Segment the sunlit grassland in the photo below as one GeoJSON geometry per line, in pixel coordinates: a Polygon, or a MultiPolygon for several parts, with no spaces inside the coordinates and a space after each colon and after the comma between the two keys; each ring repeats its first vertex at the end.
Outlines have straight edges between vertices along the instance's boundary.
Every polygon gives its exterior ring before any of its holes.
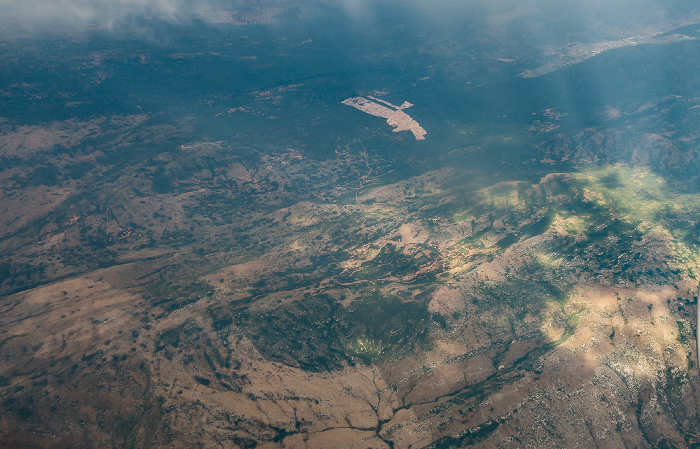
{"type": "Polygon", "coordinates": [[[654,174],[643,168],[636,168],[621,164],[589,170],[571,174],[586,193],[591,192],[589,199],[620,214],[620,218],[631,224],[644,224],[651,227],[668,208],[677,211],[700,210],[700,196],[693,194],[682,194],[673,192],[662,177],[654,174]]]}
{"type": "Polygon", "coordinates": [[[539,263],[541,267],[551,270],[561,267],[564,262],[563,258],[557,255],[551,253],[545,252],[539,252],[535,254],[535,260],[539,263]]]}
{"type": "Polygon", "coordinates": [[[582,244],[608,238],[636,241],[650,232],[667,242],[675,257],[671,264],[686,271],[697,266],[698,224],[697,219],[700,208],[700,196],[674,192],[662,177],[654,174],[648,169],[619,164],[569,173],[558,186],[532,185],[522,182],[499,183],[474,193],[471,204],[455,208],[448,220],[462,229],[465,236],[453,246],[451,256],[452,266],[472,267],[501,253],[514,243],[550,230],[554,234],[571,236],[582,244]]]}
{"type": "Polygon", "coordinates": [[[346,351],[351,357],[361,359],[365,364],[370,364],[373,360],[377,358],[382,354],[383,348],[382,343],[366,337],[362,337],[353,341],[346,346],[346,351]]]}
{"type": "Polygon", "coordinates": [[[573,235],[579,235],[584,233],[590,229],[593,224],[592,218],[590,214],[577,213],[570,211],[557,211],[552,223],[552,229],[565,232],[566,234],[573,235]]]}
{"type": "Polygon", "coordinates": [[[653,232],[666,236],[676,257],[672,261],[677,268],[682,268],[691,276],[697,271],[700,260],[697,253],[697,218],[700,212],[700,195],[694,194],[678,193],[672,190],[661,176],[655,175],[646,168],[637,168],[622,164],[584,171],[573,174],[579,186],[583,189],[585,198],[604,209],[608,209],[614,217],[636,227],[640,232],[653,232]]]}

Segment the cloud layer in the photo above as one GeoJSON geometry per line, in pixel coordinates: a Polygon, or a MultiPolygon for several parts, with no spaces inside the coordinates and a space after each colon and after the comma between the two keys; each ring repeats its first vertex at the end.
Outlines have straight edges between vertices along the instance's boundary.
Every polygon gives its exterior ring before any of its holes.
{"type": "Polygon", "coordinates": [[[426,19],[435,22],[436,26],[479,21],[498,25],[525,17],[528,21],[545,21],[578,18],[583,26],[594,25],[602,22],[606,26],[613,22],[643,21],[651,18],[658,19],[659,14],[673,14],[674,9],[688,10],[696,7],[691,0],[669,0],[661,4],[656,0],[588,0],[584,2],[577,0],[360,0],[0,0],[0,26],[6,35],[10,33],[77,28],[88,26],[119,26],[141,19],[187,20],[194,19],[207,20],[216,16],[218,11],[243,11],[271,6],[294,5],[312,9],[320,6],[341,11],[349,20],[373,26],[387,10],[406,11],[424,15],[426,19]]]}

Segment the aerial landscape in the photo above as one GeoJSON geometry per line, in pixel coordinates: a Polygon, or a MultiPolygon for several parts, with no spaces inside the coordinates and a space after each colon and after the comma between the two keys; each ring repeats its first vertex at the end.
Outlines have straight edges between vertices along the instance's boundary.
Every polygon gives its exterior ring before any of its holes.
{"type": "Polygon", "coordinates": [[[0,448],[569,448],[700,448],[700,383],[697,338],[700,250],[700,9],[693,1],[451,0],[205,0],[67,0],[0,2],[0,202],[0,448]]]}

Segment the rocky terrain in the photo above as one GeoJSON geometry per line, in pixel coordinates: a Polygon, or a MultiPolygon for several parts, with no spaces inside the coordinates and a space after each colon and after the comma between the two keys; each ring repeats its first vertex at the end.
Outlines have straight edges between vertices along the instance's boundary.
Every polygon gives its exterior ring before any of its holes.
{"type": "MultiPolygon", "coordinates": [[[[697,261],[693,243],[679,231],[677,217],[697,206],[694,195],[669,193],[658,176],[621,165],[579,174],[550,173],[535,184],[508,182],[469,192],[458,169],[442,169],[396,183],[367,188],[349,203],[305,201],[264,212],[213,216],[196,207],[218,182],[247,183],[254,197],[274,195],[262,187],[267,180],[305,163],[292,155],[271,162],[271,168],[260,173],[232,160],[203,177],[201,164],[184,182],[201,184],[190,192],[149,195],[131,200],[129,208],[54,209],[75,218],[56,219],[32,233],[42,238],[13,251],[55,278],[43,286],[4,296],[2,318],[3,444],[42,447],[110,446],[145,447],[220,447],[383,447],[526,446],[685,447],[697,444],[697,374],[693,336],[697,261]],[[70,259],[98,234],[104,239],[105,257],[70,259]],[[662,213],[675,203],[671,216],[662,213]]],[[[198,148],[197,158],[218,150],[216,144],[198,148]]],[[[2,285],[9,290],[24,278],[12,277],[2,285]]],[[[126,174],[114,182],[139,183],[138,179],[126,174]]]]}

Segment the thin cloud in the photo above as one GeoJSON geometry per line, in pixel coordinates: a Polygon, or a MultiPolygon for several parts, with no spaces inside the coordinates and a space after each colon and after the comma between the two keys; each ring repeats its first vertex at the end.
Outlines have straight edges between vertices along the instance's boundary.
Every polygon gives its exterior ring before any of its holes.
{"type": "Polygon", "coordinates": [[[191,4],[178,0],[56,0],[49,1],[42,0],[0,0],[0,10],[4,11],[0,17],[0,26],[17,31],[23,31],[30,32],[44,28],[53,29],[59,29],[63,27],[79,27],[88,25],[101,26],[109,26],[140,17],[174,20],[193,16],[194,10],[191,4]]]}
{"type": "Polygon", "coordinates": [[[264,8],[268,6],[289,6],[294,5],[312,9],[318,6],[337,7],[351,21],[363,26],[381,26],[382,17],[394,11],[407,11],[419,14],[436,26],[461,27],[465,21],[484,23],[502,31],[516,18],[535,22],[577,18],[583,29],[602,24],[607,27],[618,23],[640,22],[640,26],[645,26],[651,15],[655,19],[678,10],[684,12],[692,8],[693,3],[689,0],[669,0],[660,5],[656,0],[591,0],[584,2],[577,0],[334,0],[0,0],[0,32],[9,37],[12,33],[39,31],[57,31],[88,26],[100,26],[105,27],[126,25],[140,19],[185,20],[200,19],[206,22],[221,12],[241,11],[264,8]]]}

